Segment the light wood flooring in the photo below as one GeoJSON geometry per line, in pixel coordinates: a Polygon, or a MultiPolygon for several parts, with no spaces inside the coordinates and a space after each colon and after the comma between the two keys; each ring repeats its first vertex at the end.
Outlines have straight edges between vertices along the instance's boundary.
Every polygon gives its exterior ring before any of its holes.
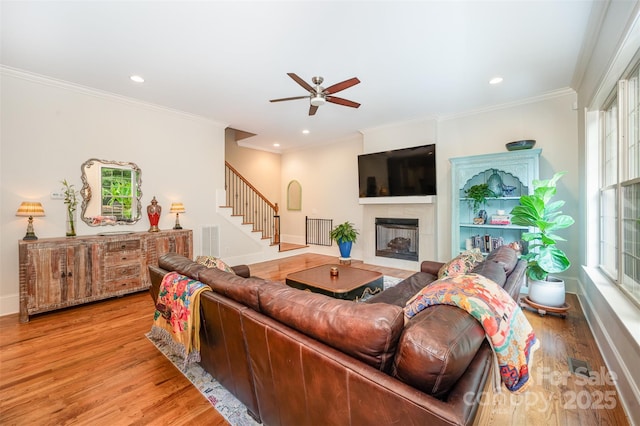
{"type": "MultiPolygon", "coordinates": [[[[29,323],[19,324],[17,314],[0,317],[0,425],[49,425],[70,424],[93,425],[135,425],[190,424],[225,425],[225,421],[196,389],[144,336],[151,326],[153,304],[148,294],[145,292],[32,317],[29,323]]],[[[536,353],[533,371],[535,384],[526,395],[514,397],[509,394],[485,395],[476,425],[628,425],[615,389],[610,385],[587,381],[567,373],[567,357],[586,360],[594,372],[607,371],[574,295],[569,295],[567,302],[573,306],[567,319],[525,312],[543,346],[536,353]]],[[[276,261],[264,262],[251,265],[252,275],[274,280],[283,280],[288,273],[327,263],[335,263],[337,258],[323,255],[303,254],[276,261]]],[[[352,266],[381,272],[386,275],[405,278],[414,272],[368,265],[355,261],[352,266]]]]}

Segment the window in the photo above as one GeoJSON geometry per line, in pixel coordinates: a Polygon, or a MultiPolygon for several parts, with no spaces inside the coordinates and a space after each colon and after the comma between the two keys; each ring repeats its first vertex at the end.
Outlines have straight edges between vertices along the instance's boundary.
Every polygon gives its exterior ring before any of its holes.
{"type": "Polygon", "coordinates": [[[620,80],[602,114],[603,131],[600,140],[600,268],[633,300],[640,306],[640,66],[636,66],[620,80]]]}
{"type": "Polygon", "coordinates": [[[131,220],[133,216],[133,193],[132,189],[134,184],[133,175],[133,171],[128,169],[105,167],[101,167],[102,205],[101,214],[104,216],[115,216],[117,220],[131,220]]]}

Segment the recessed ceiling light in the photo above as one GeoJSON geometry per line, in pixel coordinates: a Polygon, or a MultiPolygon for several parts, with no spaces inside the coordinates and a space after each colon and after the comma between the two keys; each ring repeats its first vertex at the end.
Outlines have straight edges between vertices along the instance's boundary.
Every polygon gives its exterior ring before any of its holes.
{"type": "Polygon", "coordinates": [[[307,129],[305,129],[301,131],[303,132],[301,133],[305,134],[309,134],[311,132],[307,129]]]}
{"type": "Polygon", "coordinates": [[[130,78],[133,81],[137,83],[143,83],[145,81],[144,78],[138,75],[131,75],[130,78]]]}
{"type": "Polygon", "coordinates": [[[493,85],[501,83],[503,80],[503,78],[501,77],[493,77],[488,83],[493,85]]]}
{"type": "Polygon", "coordinates": [[[278,143],[274,143],[273,146],[276,147],[280,147],[280,144],[278,143]]]}

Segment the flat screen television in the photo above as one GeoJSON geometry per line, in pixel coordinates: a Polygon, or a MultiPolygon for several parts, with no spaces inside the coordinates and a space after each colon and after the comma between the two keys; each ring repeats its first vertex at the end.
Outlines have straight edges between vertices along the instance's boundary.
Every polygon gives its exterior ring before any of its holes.
{"type": "Polygon", "coordinates": [[[431,144],[416,147],[359,155],[358,160],[359,192],[361,198],[368,197],[419,196],[436,195],[436,144],[431,144]]]}

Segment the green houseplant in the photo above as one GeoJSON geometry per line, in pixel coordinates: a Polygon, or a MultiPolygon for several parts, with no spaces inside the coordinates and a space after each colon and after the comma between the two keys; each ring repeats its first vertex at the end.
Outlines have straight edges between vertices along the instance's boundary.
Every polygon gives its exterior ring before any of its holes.
{"type": "Polygon", "coordinates": [[[487,198],[492,197],[496,197],[496,195],[493,191],[489,189],[488,184],[484,183],[482,184],[477,184],[470,187],[469,189],[465,190],[465,194],[469,200],[467,200],[469,207],[473,209],[473,211],[477,213],[481,205],[485,205],[487,198]]]}
{"type": "Polygon", "coordinates": [[[340,252],[342,258],[349,258],[352,245],[356,241],[359,234],[355,228],[353,224],[347,221],[334,227],[330,232],[329,237],[338,244],[340,252]]]}
{"type": "Polygon", "coordinates": [[[567,241],[554,233],[558,230],[564,229],[574,224],[574,220],[571,216],[561,213],[560,208],[566,203],[562,200],[550,201],[556,194],[556,187],[558,180],[567,172],[558,172],[549,180],[533,180],[533,194],[520,196],[520,205],[513,208],[511,212],[511,223],[517,225],[535,227],[537,231],[523,233],[521,238],[529,243],[529,251],[521,257],[528,262],[527,275],[530,280],[530,292],[529,296],[534,302],[549,306],[562,306],[564,302],[564,282],[554,277],[550,277],[549,274],[560,273],[570,268],[570,262],[565,253],[555,245],[557,241],[567,241]],[[545,283],[558,283],[562,282],[562,301],[557,300],[548,302],[537,292],[544,292],[545,283]]]}

